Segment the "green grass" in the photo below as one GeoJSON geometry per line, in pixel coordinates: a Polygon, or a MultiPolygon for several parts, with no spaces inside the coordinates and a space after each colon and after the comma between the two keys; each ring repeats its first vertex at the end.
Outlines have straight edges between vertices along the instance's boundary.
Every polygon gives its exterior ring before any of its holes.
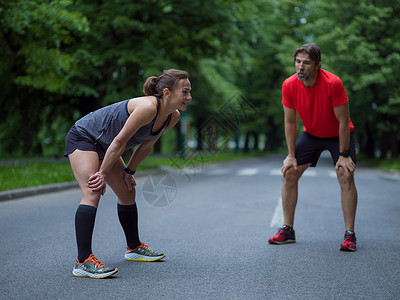
{"type": "Polygon", "coordinates": [[[359,155],[361,156],[357,157],[357,162],[375,167],[382,168],[388,170],[393,170],[400,171],[400,159],[388,159],[384,160],[378,159],[372,159],[359,155]]]}
{"type": "MultiPolygon", "coordinates": [[[[17,163],[9,166],[0,166],[0,191],[31,187],[62,182],[75,181],[70,165],[68,161],[56,162],[17,163]]],[[[259,155],[265,155],[262,153],[258,154],[252,153],[249,154],[219,153],[215,155],[207,154],[201,154],[191,155],[184,160],[178,157],[171,156],[161,156],[151,155],[144,160],[137,170],[139,172],[143,170],[158,169],[163,166],[178,168],[189,167],[187,168],[200,167],[206,164],[222,162],[253,157],[259,155]]],[[[360,157],[359,161],[373,166],[390,170],[396,170],[400,171],[400,160],[372,160],[364,157],[360,157]]]]}
{"type": "Polygon", "coordinates": [[[22,188],[37,186],[47,184],[71,181],[75,179],[74,178],[69,162],[57,162],[53,163],[43,162],[34,162],[36,163],[22,164],[16,164],[8,166],[0,166],[0,191],[22,188]]]}
{"type": "Polygon", "coordinates": [[[390,159],[388,160],[380,160],[373,163],[374,165],[379,167],[382,168],[389,170],[396,170],[400,171],[400,160],[396,160],[390,159]]]}
{"type": "MultiPolygon", "coordinates": [[[[0,191],[31,187],[37,186],[71,181],[75,180],[68,160],[60,162],[48,162],[18,163],[7,166],[0,166],[0,191]]],[[[227,161],[252,157],[257,154],[245,154],[223,153],[218,153],[217,155],[205,154],[201,154],[193,155],[184,160],[178,157],[168,156],[159,156],[151,155],[144,160],[137,170],[139,172],[142,170],[157,169],[163,166],[167,166],[177,168],[200,166],[206,164],[227,161]]]]}

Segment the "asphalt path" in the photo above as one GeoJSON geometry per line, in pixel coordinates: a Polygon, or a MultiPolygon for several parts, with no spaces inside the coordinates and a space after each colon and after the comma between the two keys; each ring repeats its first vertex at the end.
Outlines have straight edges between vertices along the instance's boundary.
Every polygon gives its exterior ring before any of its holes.
{"type": "Polygon", "coordinates": [[[137,197],[141,239],[153,249],[166,252],[165,260],[158,262],[131,262],[124,260],[124,236],[117,217],[115,196],[109,188],[103,197],[98,210],[93,240],[94,254],[105,264],[120,269],[116,275],[107,279],[78,278],[71,276],[76,254],[74,228],[74,215],[80,199],[80,192],[77,188],[13,200],[0,202],[0,299],[264,299],[400,299],[400,179],[398,175],[375,169],[359,166],[356,173],[359,202],[356,221],[357,251],[352,253],[338,251],[345,231],[340,202],[340,190],[330,159],[324,156],[317,167],[306,172],[300,182],[295,224],[297,243],[285,245],[269,245],[266,240],[276,232],[282,218],[279,202],[282,179],[279,173],[283,157],[278,155],[226,163],[184,168],[178,171],[168,169],[137,176],[137,197]]]}

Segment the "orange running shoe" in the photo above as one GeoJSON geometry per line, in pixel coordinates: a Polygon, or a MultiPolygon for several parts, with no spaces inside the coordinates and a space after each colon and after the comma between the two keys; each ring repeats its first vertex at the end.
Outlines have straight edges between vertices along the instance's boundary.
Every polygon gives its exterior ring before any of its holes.
{"type": "Polygon", "coordinates": [[[133,250],[128,247],[127,248],[125,255],[125,259],[131,261],[156,261],[161,259],[165,257],[165,254],[156,252],[150,249],[147,244],[141,242],[141,244],[134,249],[133,250]]]}
{"type": "Polygon", "coordinates": [[[92,254],[82,263],[81,264],[77,258],[75,266],[73,270],[73,275],[79,277],[87,277],[99,279],[108,277],[118,272],[118,268],[113,268],[107,267],[103,264],[92,254]]]}

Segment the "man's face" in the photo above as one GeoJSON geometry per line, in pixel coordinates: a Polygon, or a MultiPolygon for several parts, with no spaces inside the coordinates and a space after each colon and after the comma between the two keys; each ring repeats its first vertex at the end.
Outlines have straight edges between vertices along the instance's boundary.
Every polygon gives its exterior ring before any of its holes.
{"type": "Polygon", "coordinates": [[[320,67],[320,63],[317,64],[317,63],[310,59],[310,56],[306,53],[298,53],[295,60],[295,66],[297,75],[299,80],[303,82],[307,81],[310,79],[316,78],[315,77],[320,67]]]}

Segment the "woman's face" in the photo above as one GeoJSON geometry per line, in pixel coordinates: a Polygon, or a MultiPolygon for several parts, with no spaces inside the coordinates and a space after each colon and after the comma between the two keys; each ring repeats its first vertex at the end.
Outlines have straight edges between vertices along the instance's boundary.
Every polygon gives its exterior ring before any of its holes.
{"type": "Polygon", "coordinates": [[[170,99],[170,103],[180,110],[185,111],[187,107],[188,102],[192,99],[191,94],[191,85],[189,79],[180,79],[174,89],[171,93],[170,99]]]}

